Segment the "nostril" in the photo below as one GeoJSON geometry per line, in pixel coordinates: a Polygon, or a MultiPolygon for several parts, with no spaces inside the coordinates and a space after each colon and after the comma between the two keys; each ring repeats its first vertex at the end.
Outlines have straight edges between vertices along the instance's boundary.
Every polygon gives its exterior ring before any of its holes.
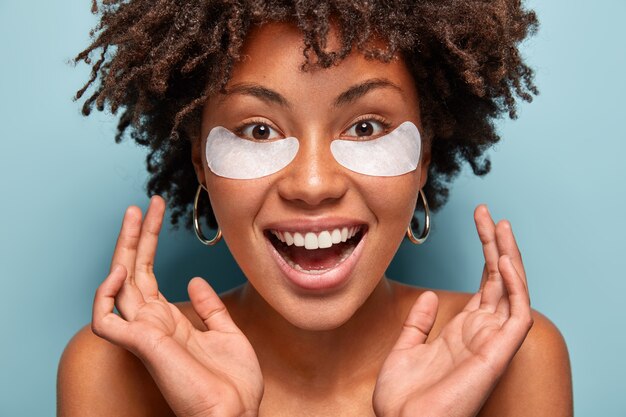
{"type": "Polygon", "coordinates": [[[348,183],[342,174],[337,173],[320,175],[319,172],[293,172],[293,171],[284,175],[279,181],[277,189],[282,198],[289,201],[296,201],[309,206],[327,205],[343,197],[348,189],[348,183]]]}
{"type": "Polygon", "coordinates": [[[300,148],[298,154],[291,164],[281,171],[278,186],[279,193],[283,199],[296,202],[302,205],[311,206],[327,205],[331,202],[341,198],[346,192],[349,184],[345,171],[334,159],[330,151],[329,140],[315,139],[313,135],[309,135],[312,139],[300,139],[300,148]]]}

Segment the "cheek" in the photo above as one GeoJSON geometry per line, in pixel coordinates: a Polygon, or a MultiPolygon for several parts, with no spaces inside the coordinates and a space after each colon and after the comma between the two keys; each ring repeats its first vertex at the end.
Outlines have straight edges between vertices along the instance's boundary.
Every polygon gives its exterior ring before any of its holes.
{"type": "Polygon", "coordinates": [[[370,177],[371,179],[366,182],[362,182],[363,193],[366,197],[368,206],[382,226],[398,227],[397,224],[407,226],[414,211],[416,201],[420,182],[420,171],[419,168],[411,173],[396,177],[370,177]]]}
{"type": "Polygon", "coordinates": [[[209,169],[204,148],[206,144],[206,139],[202,144],[202,162],[206,184],[212,208],[217,221],[224,234],[226,240],[231,231],[238,232],[245,230],[249,232],[254,216],[258,211],[267,193],[269,187],[267,179],[262,178],[254,179],[231,179],[216,175],[209,169]]]}
{"type": "Polygon", "coordinates": [[[211,173],[207,173],[207,187],[209,194],[212,207],[218,223],[226,237],[235,233],[240,233],[244,231],[249,234],[252,229],[252,224],[256,216],[266,197],[270,185],[264,179],[248,180],[235,180],[218,177],[211,173]]]}
{"type": "Polygon", "coordinates": [[[369,177],[367,181],[362,181],[360,185],[368,209],[374,217],[374,221],[368,234],[368,255],[364,257],[362,264],[362,270],[371,273],[373,277],[379,277],[383,275],[404,238],[408,226],[413,215],[417,198],[420,179],[419,169],[403,176],[379,178],[369,177]]]}

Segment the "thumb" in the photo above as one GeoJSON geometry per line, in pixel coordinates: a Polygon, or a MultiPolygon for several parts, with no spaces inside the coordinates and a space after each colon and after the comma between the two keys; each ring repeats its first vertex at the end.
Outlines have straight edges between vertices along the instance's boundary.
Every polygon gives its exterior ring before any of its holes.
{"type": "Polygon", "coordinates": [[[401,333],[393,349],[398,350],[408,349],[425,342],[431,330],[436,317],[438,306],[438,297],[433,291],[424,291],[417,299],[413,305],[406,319],[401,333]]]}
{"type": "Polygon", "coordinates": [[[203,278],[195,277],[188,283],[188,292],[191,303],[196,313],[203,321],[207,329],[226,332],[239,332],[238,328],[234,323],[222,301],[209,284],[203,278]]]}

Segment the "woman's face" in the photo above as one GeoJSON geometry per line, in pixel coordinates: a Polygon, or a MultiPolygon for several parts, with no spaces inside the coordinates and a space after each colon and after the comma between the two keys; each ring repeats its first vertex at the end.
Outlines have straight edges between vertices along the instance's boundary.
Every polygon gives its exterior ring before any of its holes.
{"type": "MultiPolygon", "coordinates": [[[[339,64],[328,69],[301,70],[304,46],[301,33],[290,24],[266,24],[252,31],[246,40],[240,62],[235,66],[225,94],[219,94],[209,99],[204,108],[200,139],[194,145],[193,160],[199,179],[206,184],[216,218],[231,252],[256,291],[270,306],[292,324],[303,329],[322,330],[335,328],[347,321],[375,290],[403,237],[413,213],[418,191],[426,179],[428,149],[422,149],[422,161],[416,170],[403,175],[383,177],[358,174],[340,165],[331,154],[330,142],[337,138],[367,140],[391,131],[407,120],[420,127],[418,100],[413,80],[403,60],[397,59],[389,63],[367,60],[355,51],[339,64]],[[299,148],[294,161],[278,172],[257,179],[231,179],[215,175],[208,167],[204,150],[208,133],[216,126],[222,126],[244,138],[258,140],[271,140],[289,137],[298,138],[299,148]],[[307,249],[288,242],[311,233],[327,242],[325,231],[336,241],[343,228],[348,228],[348,239],[324,249],[307,249]]],[[[328,47],[333,48],[334,36],[330,33],[328,47]]]]}

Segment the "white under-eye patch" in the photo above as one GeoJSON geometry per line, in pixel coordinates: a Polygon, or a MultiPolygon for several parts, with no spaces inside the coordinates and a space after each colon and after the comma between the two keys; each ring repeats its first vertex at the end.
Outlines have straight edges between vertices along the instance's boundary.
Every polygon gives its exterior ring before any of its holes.
{"type": "Polygon", "coordinates": [[[298,140],[294,137],[265,142],[248,140],[237,136],[224,127],[217,126],[210,131],[207,138],[205,151],[207,163],[212,172],[219,176],[234,179],[251,179],[260,178],[277,172],[286,167],[296,156],[299,146],[298,140]]]}
{"type": "Polygon", "coordinates": [[[415,170],[419,164],[421,147],[421,139],[417,127],[411,122],[406,121],[388,134],[372,140],[352,140],[336,139],[331,142],[331,151],[337,162],[349,170],[362,174],[373,176],[399,176],[415,170]]]}

